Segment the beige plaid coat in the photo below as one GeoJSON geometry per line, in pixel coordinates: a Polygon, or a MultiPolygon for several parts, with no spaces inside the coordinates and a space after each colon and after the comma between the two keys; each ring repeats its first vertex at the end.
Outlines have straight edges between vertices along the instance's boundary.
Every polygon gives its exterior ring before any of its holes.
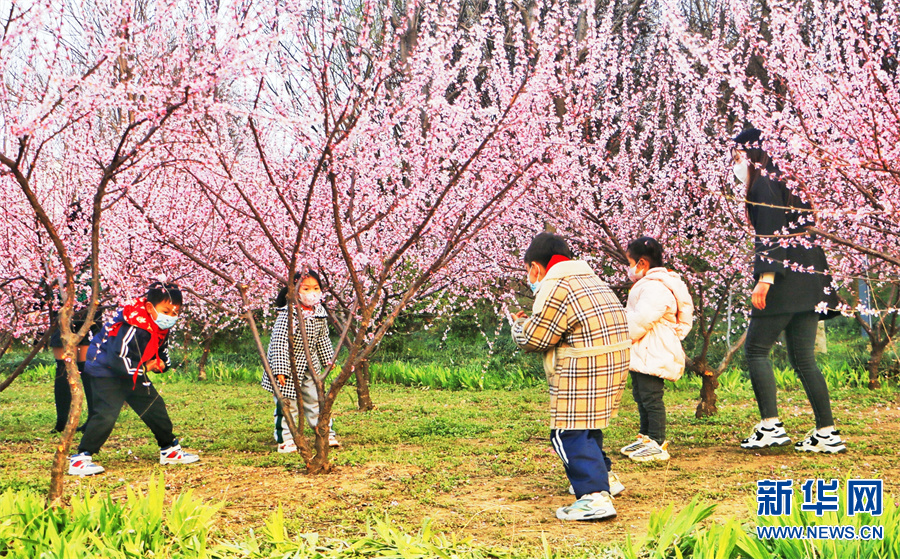
{"type": "Polygon", "coordinates": [[[518,320],[512,327],[513,339],[523,350],[535,352],[555,352],[555,364],[548,373],[550,397],[551,429],[587,430],[604,428],[617,413],[630,364],[630,340],[627,320],[623,307],[607,284],[598,277],[585,261],[566,261],[553,265],[543,280],[535,300],[532,317],[518,320]]]}

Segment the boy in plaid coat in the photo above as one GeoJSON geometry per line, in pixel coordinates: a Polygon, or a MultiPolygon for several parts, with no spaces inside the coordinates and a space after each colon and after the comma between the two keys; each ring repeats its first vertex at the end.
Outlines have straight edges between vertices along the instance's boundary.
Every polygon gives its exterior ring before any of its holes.
{"type": "Polygon", "coordinates": [[[564,520],[599,520],[616,516],[611,496],[625,489],[609,471],[611,463],[603,450],[602,430],[617,413],[628,371],[631,345],[627,321],[622,305],[607,284],[597,276],[586,262],[576,261],[563,238],[549,233],[541,233],[535,237],[524,256],[529,284],[536,296],[531,317],[519,312],[511,332],[517,345],[527,351],[545,353],[544,366],[550,389],[551,443],[565,465],[565,470],[577,499],[574,504],[557,510],[557,518],[564,520]]]}

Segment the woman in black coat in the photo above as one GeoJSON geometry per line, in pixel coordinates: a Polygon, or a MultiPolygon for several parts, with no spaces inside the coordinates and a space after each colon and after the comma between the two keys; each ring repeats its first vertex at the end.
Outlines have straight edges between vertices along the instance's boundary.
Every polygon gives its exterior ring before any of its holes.
{"type": "Polygon", "coordinates": [[[818,322],[821,316],[816,308],[825,300],[830,284],[824,252],[814,244],[815,238],[806,232],[806,227],[813,223],[810,205],[796,197],[779,178],[779,171],[761,147],[759,130],[748,128],[734,139],[734,173],[740,181],[747,185],[746,198],[747,217],[755,232],[754,287],[752,297],[752,308],[745,349],[752,384],[762,420],[749,437],[741,442],[742,448],[754,449],[786,445],[791,442],[778,415],[775,378],[768,355],[779,335],[784,332],[789,359],[805,390],[815,416],[816,426],[804,440],[795,444],[796,451],[830,453],[845,452],[846,448],[834,426],[827,384],[815,361],[814,349],[818,322]],[[813,272],[793,270],[793,264],[800,267],[813,272]]]}

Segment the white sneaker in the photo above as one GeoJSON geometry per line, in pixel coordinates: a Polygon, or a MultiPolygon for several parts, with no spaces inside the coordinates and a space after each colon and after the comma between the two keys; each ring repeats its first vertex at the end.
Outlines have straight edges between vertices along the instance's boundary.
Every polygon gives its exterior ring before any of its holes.
{"type": "Polygon", "coordinates": [[[105,470],[102,466],[92,463],[92,458],[90,454],[84,453],[80,453],[69,457],[70,464],[68,470],[68,475],[85,476],[99,474],[105,471],[105,470]]]}
{"type": "Polygon", "coordinates": [[[576,501],[571,505],[557,509],[556,514],[557,518],[561,520],[602,520],[614,518],[617,515],[612,502],[612,497],[606,492],[600,492],[586,495],[576,501]]]}
{"type": "Polygon", "coordinates": [[[293,440],[287,441],[278,445],[277,450],[278,453],[292,453],[297,452],[297,447],[293,440]]]}
{"type": "Polygon", "coordinates": [[[665,461],[671,457],[667,451],[668,441],[666,441],[661,445],[652,440],[644,446],[644,447],[628,455],[630,459],[637,462],[660,461],[665,461]]]}
{"type": "Polygon", "coordinates": [[[639,450],[652,440],[647,436],[639,433],[635,441],[621,448],[620,451],[623,455],[627,456],[634,452],[639,450]]]}
{"type": "Polygon", "coordinates": [[[335,434],[333,434],[333,433],[329,435],[328,443],[329,447],[341,447],[341,444],[338,440],[335,434]]]}
{"type": "MultiPolygon", "coordinates": [[[[609,472],[608,477],[609,478],[610,494],[613,498],[625,491],[625,486],[620,480],[617,474],[609,472]]],[[[573,486],[570,483],[568,490],[569,494],[574,495],[575,493],[573,486]]]]}
{"type": "Polygon", "coordinates": [[[196,462],[200,459],[199,455],[186,453],[178,443],[168,448],[160,450],[160,465],[177,464],[188,464],[196,462]]]}
{"type": "Polygon", "coordinates": [[[840,437],[840,432],[836,430],[832,430],[827,436],[824,436],[813,429],[804,440],[795,444],[795,450],[802,452],[837,453],[844,453],[847,449],[840,437]]]}
{"type": "Polygon", "coordinates": [[[777,422],[773,428],[765,428],[762,423],[757,424],[754,429],[754,433],[749,437],[742,440],[740,446],[745,449],[758,449],[776,446],[783,446],[791,443],[791,439],[787,435],[782,422],[777,422]]]}

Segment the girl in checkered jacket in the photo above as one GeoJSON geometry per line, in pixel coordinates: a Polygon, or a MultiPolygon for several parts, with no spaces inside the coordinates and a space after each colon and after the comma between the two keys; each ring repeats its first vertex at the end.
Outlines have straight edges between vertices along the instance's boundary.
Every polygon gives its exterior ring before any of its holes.
{"type": "MultiPolygon", "coordinates": [[[[275,301],[278,312],[268,347],[267,357],[282,394],[286,400],[296,426],[300,427],[299,406],[302,402],[304,414],[309,425],[314,430],[317,426],[319,415],[318,391],[312,375],[308,374],[308,361],[312,362],[314,370],[317,374],[334,360],[334,348],[329,337],[326,311],[321,304],[322,294],[320,278],[316,272],[309,271],[302,275],[296,274],[297,294],[305,324],[305,328],[310,352],[309,361],[305,353],[302,334],[296,310],[290,311],[287,299],[287,288],[282,289],[275,301]],[[299,399],[291,370],[288,337],[288,317],[292,317],[294,362],[299,383],[299,399]]],[[[280,453],[296,452],[297,448],[284,417],[285,411],[275,397],[274,436],[280,453]]],[[[274,395],[274,391],[268,376],[263,374],[261,386],[274,395]]],[[[335,447],[340,446],[334,431],[329,429],[329,446],[335,447]]]]}

